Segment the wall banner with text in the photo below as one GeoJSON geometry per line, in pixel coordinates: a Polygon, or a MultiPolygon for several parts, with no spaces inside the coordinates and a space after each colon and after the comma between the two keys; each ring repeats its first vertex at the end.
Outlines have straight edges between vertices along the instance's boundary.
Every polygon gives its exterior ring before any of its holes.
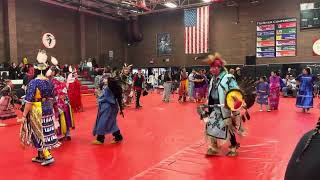
{"type": "Polygon", "coordinates": [[[257,58],[268,57],[272,58],[277,57],[289,57],[296,56],[297,36],[297,18],[290,18],[288,19],[283,19],[264,21],[257,22],[257,29],[256,54],[257,58]]]}

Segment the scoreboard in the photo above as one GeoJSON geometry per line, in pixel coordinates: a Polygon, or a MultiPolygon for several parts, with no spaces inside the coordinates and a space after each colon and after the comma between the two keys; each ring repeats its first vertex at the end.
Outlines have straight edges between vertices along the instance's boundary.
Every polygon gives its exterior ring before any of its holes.
{"type": "Polygon", "coordinates": [[[301,3],[300,6],[300,27],[301,29],[318,28],[320,27],[320,0],[319,2],[307,3],[301,3]]]}

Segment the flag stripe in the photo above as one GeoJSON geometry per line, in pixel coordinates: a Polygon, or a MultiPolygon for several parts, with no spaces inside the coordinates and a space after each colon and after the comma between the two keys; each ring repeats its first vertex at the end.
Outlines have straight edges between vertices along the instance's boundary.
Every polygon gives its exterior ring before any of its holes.
{"type": "Polygon", "coordinates": [[[192,40],[191,31],[191,27],[189,27],[188,30],[189,44],[189,54],[191,54],[192,44],[192,40]]]}
{"type": "MultiPolygon", "coordinates": [[[[204,31],[203,26],[203,18],[201,18],[200,21],[200,29],[201,27],[200,34],[200,40],[201,38],[200,45],[200,53],[203,53],[203,29],[204,31]]],[[[200,8],[200,16],[203,17],[203,8],[200,8]]]]}
{"type": "Polygon", "coordinates": [[[188,54],[195,54],[206,53],[208,52],[209,22],[209,6],[203,6],[205,7],[201,7],[194,9],[189,9],[184,11],[185,34],[185,53],[188,54]]]}
{"type": "Polygon", "coordinates": [[[199,47],[200,41],[200,37],[199,39],[200,35],[199,37],[200,33],[200,12],[198,8],[197,10],[197,21],[196,36],[196,42],[197,44],[196,49],[197,51],[195,52],[199,52],[200,50],[200,45],[199,47]]]}
{"type": "Polygon", "coordinates": [[[208,51],[208,5],[205,9],[205,13],[204,18],[206,18],[205,23],[204,30],[205,28],[205,35],[204,33],[205,37],[204,39],[205,41],[205,50],[204,50],[206,54],[208,51]]]}
{"type": "Polygon", "coordinates": [[[187,43],[188,43],[187,36],[188,32],[187,34],[187,28],[185,28],[184,38],[185,40],[185,48],[186,46],[185,50],[185,54],[188,54],[187,43]]]}

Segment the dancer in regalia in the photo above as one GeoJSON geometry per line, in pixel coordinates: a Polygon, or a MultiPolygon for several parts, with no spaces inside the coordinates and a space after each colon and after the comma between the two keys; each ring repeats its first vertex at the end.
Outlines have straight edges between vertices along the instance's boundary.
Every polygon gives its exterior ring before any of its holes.
{"type": "Polygon", "coordinates": [[[130,75],[130,70],[132,66],[133,65],[130,65],[124,64],[121,74],[122,87],[123,91],[123,102],[124,106],[130,106],[131,104],[131,103],[134,93],[132,86],[133,88],[133,81],[130,75]]]}
{"type": "MultiPolygon", "coordinates": [[[[210,64],[210,71],[213,75],[209,85],[208,98],[208,105],[202,105],[198,107],[198,112],[206,123],[206,136],[208,140],[210,140],[208,149],[207,150],[207,155],[217,155],[219,152],[218,140],[223,139],[225,140],[229,138],[231,143],[229,151],[226,156],[237,156],[237,150],[240,146],[236,139],[236,133],[240,133],[242,122],[251,118],[245,108],[250,107],[254,104],[255,98],[250,98],[250,101],[246,102],[245,101],[244,97],[251,97],[250,92],[244,94],[239,88],[234,76],[228,73],[224,66],[225,66],[225,62],[218,53],[214,55],[210,55],[204,60],[210,64]],[[244,108],[245,112],[242,116],[239,111],[244,108]],[[205,108],[208,108],[208,112],[204,111],[205,108]]],[[[247,84],[247,87],[252,87],[251,85],[247,84]]]]}
{"type": "Polygon", "coordinates": [[[56,61],[52,61],[52,62],[55,66],[51,67],[48,71],[49,72],[48,75],[51,76],[51,81],[54,86],[54,90],[55,100],[54,106],[55,116],[59,123],[59,128],[57,128],[57,134],[59,139],[71,140],[71,137],[70,130],[75,127],[74,122],[71,105],[70,106],[68,95],[68,94],[65,77],[61,76],[61,71],[59,67],[57,66],[58,62],[56,61]]]}
{"type": "MultiPolygon", "coordinates": [[[[0,105],[0,120],[6,120],[14,118],[18,117],[17,116],[14,109],[14,105],[12,102],[12,97],[11,90],[13,86],[12,82],[10,80],[6,80],[5,82],[5,86],[2,89],[0,93],[1,94],[0,105]]],[[[0,127],[2,126],[6,126],[6,124],[1,122],[0,123],[0,127]]]]}
{"type": "Polygon", "coordinates": [[[54,159],[49,150],[59,145],[55,131],[54,124],[54,114],[52,105],[54,100],[54,89],[53,85],[49,79],[43,75],[47,67],[46,62],[47,56],[44,50],[40,50],[37,57],[38,62],[36,74],[37,74],[36,78],[29,82],[25,99],[26,103],[23,114],[22,122],[23,122],[20,133],[20,139],[23,145],[33,145],[37,149],[38,153],[36,157],[31,160],[34,162],[39,163],[44,166],[48,165],[54,162],[54,159]]]}
{"type": "Polygon", "coordinates": [[[117,119],[118,111],[123,117],[122,97],[122,88],[116,80],[112,78],[108,78],[103,80],[104,85],[103,88],[102,93],[98,100],[99,105],[98,110],[95,126],[93,131],[93,135],[96,136],[96,140],[92,142],[93,144],[100,145],[104,143],[105,138],[105,134],[111,134],[115,137],[111,143],[117,143],[121,142],[123,138],[117,123],[117,119]]]}
{"type": "Polygon", "coordinates": [[[303,73],[299,75],[296,79],[299,83],[299,90],[297,95],[296,104],[297,107],[302,109],[303,112],[308,112],[313,106],[313,82],[315,81],[316,77],[311,74],[311,69],[309,68],[304,68],[303,71],[303,73]]]}
{"type": "Polygon", "coordinates": [[[269,98],[269,105],[271,110],[278,110],[278,108],[280,97],[280,91],[282,84],[284,84],[277,71],[272,71],[269,80],[269,86],[270,84],[269,93],[270,91],[269,98]]]}
{"type": "Polygon", "coordinates": [[[256,89],[257,93],[257,102],[260,106],[260,112],[264,111],[263,110],[263,107],[261,106],[265,105],[267,109],[267,112],[270,112],[270,109],[268,103],[269,89],[269,85],[267,81],[266,83],[266,78],[265,76],[261,76],[259,82],[258,81],[256,89]]]}
{"type": "Polygon", "coordinates": [[[179,94],[179,102],[186,102],[187,94],[188,93],[187,90],[187,84],[188,76],[187,72],[185,68],[182,68],[180,72],[180,79],[179,94]]]}
{"type": "Polygon", "coordinates": [[[145,89],[145,79],[141,69],[138,69],[138,73],[134,76],[133,81],[133,86],[136,96],[136,109],[138,109],[142,107],[140,103],[140,98],[142,94],[142,93],[145,89]]]}
{"type": "Polygon", "coordinates": [[[81,90],[81,84],[79,80],[78,81],[78,76],[76,70],[70,66],[69,65],[69,70],[70,74],[68,76],[67,81],[68,95],[72,109],[74,112],[78,112],[83,111],[83,107],[81,99],[80,88],[81,90]]]}

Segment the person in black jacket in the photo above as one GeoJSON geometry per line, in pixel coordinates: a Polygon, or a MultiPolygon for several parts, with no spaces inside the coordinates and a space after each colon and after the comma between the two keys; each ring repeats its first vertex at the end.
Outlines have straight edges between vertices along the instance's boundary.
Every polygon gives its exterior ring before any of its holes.
{"type": "Polygon", "coordinates": [[[9,68],[9,79],[13,80],[18,78],[19,69],[18,68],[16,64],[17,63],[12,63],[9,68]]]}
{"type": "Polygon", "coordinates": [[[140,104],[140,100],[141,94],[144,89],[144,82],[145,80],[141,69],[138,69],[138,73],[134,76],[133,80],[134,90],[136,94],[136,109],[143,107],[140,104]]]}
{"type": "Polygon", "coordinates": [[[320,179],[319,175],[320,159],[319,153],[320,151],[320,136],[319,132],[320,128],[320,118],[317,123],[317,125],[315,129],[308,132],[302,136],[295,149],[288,164],[285,175],[285,180],[316,180],[320,179]]]}

